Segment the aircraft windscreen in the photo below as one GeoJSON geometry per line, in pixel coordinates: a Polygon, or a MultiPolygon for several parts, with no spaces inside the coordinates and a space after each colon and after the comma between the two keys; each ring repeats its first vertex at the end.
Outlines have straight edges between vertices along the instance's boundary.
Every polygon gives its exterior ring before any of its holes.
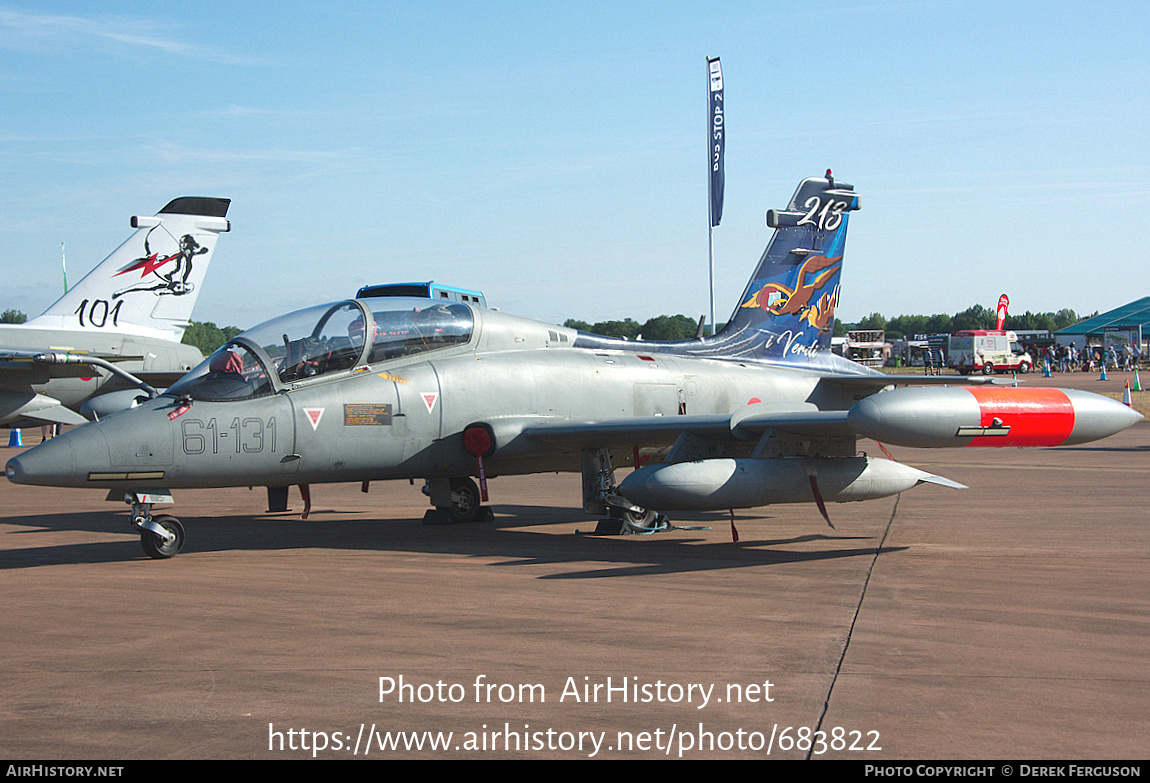
{"type": "Polygon", "coordinates": [[[269,372],[274,372],[279,381],[288,383],[349,369],[355,365],[361,356],[364,343],[363,312],[353,301],[348,301],[304,309],[264,323],[239,336],[259,346],[265,355],[252,351],[240,341],[230,342],[213,353],[211,357],[169,389],[171,393],[188,395],[197,400],[238,400],[271,393],[274,389],[269,379],[269,372]]]}
{"type": "Polygon", "coordinates": [[[264,366],[255,354],[243,345],[229,343],[214,352],[209,358],[170,388],[168,392],[177,395],[187,394],[196,400],[211,401],[248,399],[272,393],[271,384],[264,366]]]}

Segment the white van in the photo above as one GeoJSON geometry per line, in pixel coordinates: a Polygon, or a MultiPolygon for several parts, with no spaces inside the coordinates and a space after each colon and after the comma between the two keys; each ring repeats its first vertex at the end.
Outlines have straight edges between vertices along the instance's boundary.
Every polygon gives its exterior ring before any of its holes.
{"type": "Polygon", "coordinates": [[[947,365],[964,375],[977,371],[987,374],[1014,371],[1025,374],[1033,367],[1033,359],[1018,343],[1016,334],[1012,331],[978,330],[963,330],[952,334],[948,342],[947,365]]]}

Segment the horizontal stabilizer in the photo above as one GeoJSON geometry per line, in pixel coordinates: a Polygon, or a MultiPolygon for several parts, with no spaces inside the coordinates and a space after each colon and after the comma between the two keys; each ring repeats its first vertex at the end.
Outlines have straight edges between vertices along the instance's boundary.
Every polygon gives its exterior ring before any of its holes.
{"type": "Polygon", "coordinates": [[[62,405],[57,405],[45,408],[41,408],[32,413],[27,415],[26,417],[37,421],[51,423],[73,425],[85,424],[88,420],[78,413],[62,405]]]}
{"type": "Polygon", "coordinates": [[[84,424],[87,420],[77,413],[63,406],[59,400],[44,394],[0,389],[0,416],[6,423],[17,422],[23,418],[43,423],[84,424]]]}

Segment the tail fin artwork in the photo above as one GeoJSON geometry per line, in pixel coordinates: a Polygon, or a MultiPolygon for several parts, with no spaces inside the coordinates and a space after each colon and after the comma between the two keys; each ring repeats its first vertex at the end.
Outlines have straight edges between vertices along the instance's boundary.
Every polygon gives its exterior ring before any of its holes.
{"type": "Polygon", "coordinates": [[[132,217],[131,224],[136,230],[132,236],[42,314],[27,322],[28,327],[128,333],[180,341],[189,320],[219,234],[231,229],[226,215],[230,199],[182,197],[173,200],[153,217],[132,217]]]}
{"type": "Polygon", "coordinates": [[[741,343],[758,359],[807,363],[818,352],[829,351],[839,293],[839,283],[850,211],[859,209],[859,198],[850,184],[836,183],[829,169],[826,177],[805,179],[799,185],[786,210],[768,210],[767,223],[775,231],[730,320],[714,341],[729,346],[741,343]]]}
{"type": "Polygon", "coordinates": [[[625,341],[580,332],[576,347],[609,348],[753,362],[794,365],[837,374],[871,374],[868,369],[833,354],[830,350],[849,215],[859,208],[859,199],[851,185],[836,182],[828,169],[825,177],[806,178],[799,184],[786,210],[768,210],[767,225],[776,229],[728,323],[714,337],[676,342],[625,341]]]}

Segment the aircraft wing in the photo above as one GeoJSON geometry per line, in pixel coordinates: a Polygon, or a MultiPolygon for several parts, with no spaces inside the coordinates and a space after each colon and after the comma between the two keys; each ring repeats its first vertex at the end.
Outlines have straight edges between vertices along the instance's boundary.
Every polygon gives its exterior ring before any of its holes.
{"type": "Polygon", "coordinates": [[[708,415],[659,416],[590,420],[545,420],[532,423],[524,428],[523,434],[536,441],[560,448],[622,448],[637,445],[656,447],[669,446],[684,432],[711,439],[734,439],[730,428],[731,416],[722,414],[708,415]]]}
{"type": "MultiPolygon", "coordinates": [[[[839,387],[845,396],[878,400],[878,404],[853,413],[848,409],[822,410],[808,402],[754,403],[729,414],[655,416],[590,420],[520,419],[513,435],[562,449],[611,448],[666,448],[693,437],[711,442],[712,452],[724,452],[723,441],[731,444],[730,452],[745,451],[745,444],[756,442],[769,432],[778,438],[778,449],[787,454],[800,441],[815,446],[814,451],[853,451],[854,439],[867,437],[908,446],[967,445],[972,426],[982,431],[978,398],[986,399],[987,411],[994,407],[1002,392],[1023,392],[1003,388],[972,397],[962,387],[1003,386],[1005,382],[989,377],[890,375],[858,376],[827,375],[820,382],[839,387]],[[920,394],[908,389],[874,395],[890,386],[920,386],[920,394]]],[[[1067,401],[1071,406],[1088,404],[1076,398],[1067,401]]],[[[1097,413],[1108,422],[1113,410],[1097,413]]],[[[1019,421],[1016,431],[1022,432],[1029,426],[1019,421]]]]}
{"type": "MultiPolygon", "coordinates": [[[[529,439],[564,448],[664,447],[673,444],[678,461],[704,459],[737,453],[736,444],[760,441],[755,452],[762,456],[793,456],[796,452],[840,456],[853,453],[856,438],[869,438],[889,444],[920,448],[983,446],[1059,446],[1090,442],[1111,435],[1141,419],[1139,414],[1116,400],[1077,390],[1046,388],[965,388],[970,385],[937,383],[864,395],[848,409],[820,410],[810,403],[748,405],[728,415],[671,416],[580,421],[539,421],[525,425],[520,432],[529,439]],[[708,440],[710,444],[691,443],[691,437],[708,440]]],[[[847,386],[845,391],[864,391],[866,386],[847,386]]]]}
{"type": "Polygon", "coordinates": [[[684,434],[716,441],[742,442],[755,440],[770,429],[804,438],[831,438],[852,437],[856,434],[847,422],[847,411],[820,411],[812,405],[784,408],[763,404],[756,404],[732,414],[662,416],[574,421],[540,421],[524,427],[523,434],[531,439],[559,448],[622,448],[634,446],[655,447],[671,446],[684,434]]]}

